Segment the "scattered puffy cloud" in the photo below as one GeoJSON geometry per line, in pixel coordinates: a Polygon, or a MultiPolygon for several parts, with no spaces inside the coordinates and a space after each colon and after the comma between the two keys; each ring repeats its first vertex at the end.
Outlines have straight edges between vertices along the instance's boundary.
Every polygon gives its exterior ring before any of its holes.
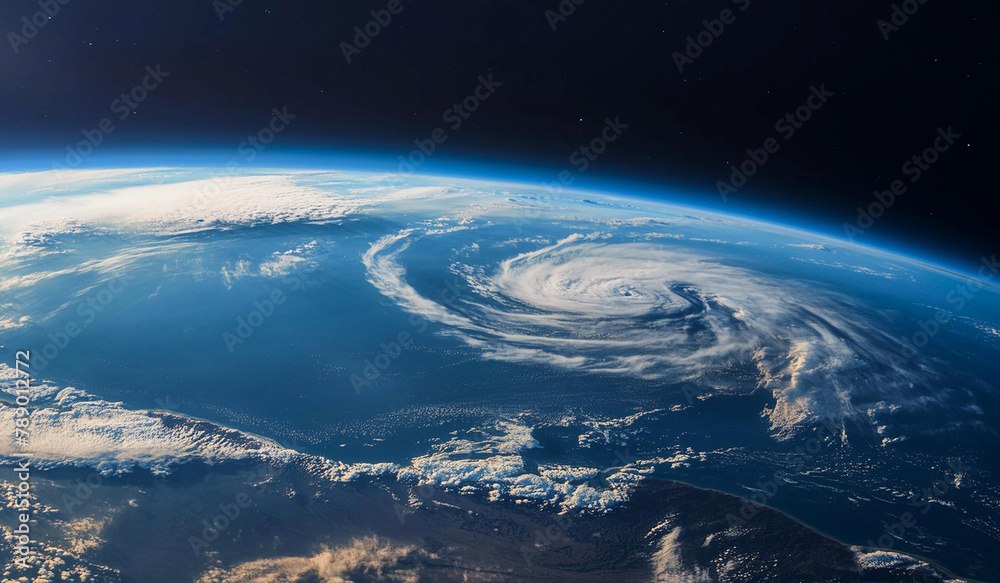
{"type": "MultiPolygon", "coordinates": [[[[39,467],[69,466],[93,468],[108,475],[143,469],[159,474],[168,474],[181,464],[193,462],[212,464],[249,460],[279,466],[295,464],[314,476],[333,482],[349,482],[362,477],[390,476],[404,482],[456,490],[470,488],[488,493],[495,499],[528,500],[571,508],[603,511],[627,501],[635,487],[666,459],[622,460],[624,464],[601,471],[593,468],[545,463],[530,471],[524,457],[528,451],[540,447],[530,426],[513,421],[499,421],[493,426],[474,429],[432,447],[432,451],[403,463],[346,463],[289,449],[267,439],[199,419],[168,412],[127,409],[122,403],[104,401],[75,388],[39,384],[33,388],[35,407],[32,413],[34,464],[39,467]],[[601,484],[592,479],[602,472],[601,484]]],[[[12,368],[0,365],[0,387],[12,391],[15,376],[12,368]]],[[[13,424],[14,409],[0,408],[0,423],[13,424]]],[[[12,442],[0,443],[0,458],[16,453],[12,442]]]]}

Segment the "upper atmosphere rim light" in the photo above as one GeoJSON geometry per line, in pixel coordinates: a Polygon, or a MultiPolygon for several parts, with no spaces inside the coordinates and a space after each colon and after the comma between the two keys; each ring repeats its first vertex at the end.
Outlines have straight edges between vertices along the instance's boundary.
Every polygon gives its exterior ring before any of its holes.
{"type": "MultiPolygon", "coordinates": [[[[684,192],[659,182],[598,178],[593,180],[594,188],[566,187],[560,194],[632,199],[643,203],[690,210],[725,218],[760,223],[768,227],[805,234],[837,246],[857,248],[871,254],[881,254],[962,278],[981,281],[979,277],[956,265],[943,265],[924,256],[889,247],[846,240],[834,236],[825,229],[812,229],[762,215],[717,209],[698,202],[699,196],[692,190],[684,192]]],[[[269,163],[239,163],[241,169],[256,171],[305,171],[389,173],[398,174],[398,160],[388,161],[387,156],[337,151],[310,150],[268,153],[269,163]],[[279,159],[295,157],[295,163],[283,163],[279,159]],[[312,161],[302,162],[303,155],[312,161]]],[[[529,168],[461,161],[455,161],[450,164],[453,171],[415,172],[402,175],[408,177],[468,181],[485,185],[535,188],[544,187],[541,183],[557,174],[559,169],[543,171],[536,167],[529,168]],[[538,183],[529,182],[530,177],[538,177],[538,183]],[[462,165],[470,169],[462,172],[462,165]]],[[[164,154],[150,149],[129,149],[127,153],[117,155],[118,163],[96,162],[86,165],[86,170],[115,169],[211,170],[219,168],[212,161],[233,159],[232,152],[207,147],[201,150],[190,149],[184,154],[164,154]]],[[[0,174],[17,174],[56,170],[50,151],[31,154],[23,153],[0,162],[0,174]]],[[[989,282],[981,282],[988,288],[1000,291],[1000,286],[989,282]]],[[[803,217],[789,216],[807,224],[811,221],[803,217]]]]}

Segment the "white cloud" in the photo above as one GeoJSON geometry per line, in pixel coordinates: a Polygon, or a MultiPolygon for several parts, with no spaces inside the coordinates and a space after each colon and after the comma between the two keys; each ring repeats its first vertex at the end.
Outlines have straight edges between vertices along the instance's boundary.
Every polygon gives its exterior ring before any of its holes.
{"type": "MultiPolygon", "coordinates": [[[[405,256],[427,234],[409,229],[377,240],[363,257],[370,283],[405,310],[446,325],[445,332],[457,336],[490,358],[540,364],[605,374],[624,374],[649,379],[702,383],[717,392],[745,393],[758,388],[732,370],[758,370],[760,385],[773,393],[776,405],[766,412],[776,437],[789,438],[795,428],[819,418],[838,420],[855,414],[849,392],[858,386],[856,371],[884,363],[888,345],[870,330],[872,316],[850,298],[810,285],[727,265],[719,259],[679,248],[647,243],[608,243],[600,233],[570,235],[556,243],[506,258],[494,266],[451,266],[468,281],[466,293],[451,305],[423,296],[407,280],[405,256]]],[[[870,383],[860,389],[884,390],[910,383],[909,373],[898,371],[896,377],[865,371],[870,383]]]]}
{"type": "Polygon", "coordinates": [[[654,574],[654,583],[711,583],[712,579],[708,572],[696,566],[686,568],[681,557],[681,546],[679,541],[682,531],[681,527],[675,527],[659,541],[658,547],[652,558],[654,574]]]}
{"type": "Polygon", "coordinates": [[[166,234],[215,228],[302,221],[324,222],[339,219],[361,208],[362,204],[357,198],[340,196],[335,192],[301,184],[292,175],[268,175],[264,176],[234,176],[222,178],[205,178],[180,182],[121,187],[101,192],[48,198],[38,201],[0,209],[0,224],[5,231],[26,230],[35,234],[62,233],[84,225],[88,228],[113,228],[118,230],[148,234],[166,234]]]}
{"type": "Polygon", "coordinates": [[[324,548],[313,556],[265,559],[244,563],[229,569],[213,568],[200,577],[197,583],[293,583],[307,579],[319,583],[349,583],[361,577],[365,580],[377,580],[392,583],[415,583],[419,580],[418,571],[412,560],[426,554],[413,546],[399,545],[372,536],[353,540],[345,546],[324,548]]]}
{"type": "MultiPolygon", "coordinates": [[[[119,403],[104,401],[75,388],[40,384],[33,387],[33,399],[31,448],[38,467],[70,466],[94,468],[108,474],[129,472],[139,468],[159,474],[170,474],[177,465],[193,462],[214,464],[249,459],[275,465],[296,464],[310,474],[334,482],[348,482],[363,477],[392,476],[401,481],[456,490],[467,487],[515,500],[533,500],[566,507],[603,511],[626,501],[634,489],[663,459],[633,461],[605,470],[601,488],[591,482],[599,469],[559,465],[541,465],[536,473],[528,470],[523,455],[529,450],[540,447],[529,426],[512,421],[499,421],[495,426],[469,430],[466,434],[435,445],[430,452],[401,465],[390,463],[346,463],[288,449],[270,440],[209,422],[163,411],[130,410],[119,403]]],[[[0,388],[12,391],[15,378],[12,368],[0,365],[0,388]]],[[[0,443],[0,457],[8,457],[17,451],[10,441],[0,443]]],[[[0,423],[13,424],[14,409],[0,409],[0,423]]]]}

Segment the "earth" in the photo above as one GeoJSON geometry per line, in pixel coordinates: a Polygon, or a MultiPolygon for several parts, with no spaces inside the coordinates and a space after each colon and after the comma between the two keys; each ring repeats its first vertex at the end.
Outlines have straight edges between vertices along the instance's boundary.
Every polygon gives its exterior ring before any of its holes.
{"type": "Polygon", "coordinates": [[[1000,475],[996,454],[1000,440],[1000,301],[995,254],[970,274],[753,217],[726,216],[632,193],[585,193],[485,180],[307,169],[275,170],[180,167],[0,173],[0,385],[5,390],[0,418],[12,437],[1,442],[5,581],[324,581],[907,581],[994,580],[1000,571],[1000,475]],[[31,550],[19,566],[18,511],[27,487],[31,550]],[[31,372],[26,432],[14,433],[19,414],[19,369],[31,372]],[[13,468],[30,458],[28,479],[13,468]]]}

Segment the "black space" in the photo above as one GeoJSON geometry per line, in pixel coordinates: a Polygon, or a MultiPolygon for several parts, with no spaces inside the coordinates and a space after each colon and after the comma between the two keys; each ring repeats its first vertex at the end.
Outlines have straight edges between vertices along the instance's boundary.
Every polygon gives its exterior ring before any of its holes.
{"type": "MultiPolygon", "coordinates": [[[[314,1],[244,0],[220,20],[211,0],[70,0],[15,54],[7,36],[0,52],[0,157],[33,147],[58,160],[67,146],[109,114],[109,103],[141,80],[145,66],[158,64],[171,75],[106,142],[112,147],[191,144],[231,148],[266,122],[273,107],[285,106],[299,116],[279,146],[377,150],[393,160],[442,124],[441,112],[473,91],[478,76],[490,74],[504,85],[440,148],[434,162],[475,159],[555,173],[570,166],[569,154],[598,135],[606,117],[618,116],[631,127],[589,169],[586,178],[648,182],[691,191],[702,204],[736,212],[766,209],[771,214],[796,215],[833,233],[856,217],[856,206],[873,202],[872,191],[888,189],[908,158],[932,145],[938,128],[952,126],[962,137],[859,241],[916,248],[925,256],[970,265],[997,251],[997,51],[993,34],[1000,21],[996,2],[926,0],[886,42],[876,22],[893,14],[893,1],[777,2],[742,0],[627,2],[584,0],[553,32],[544,12],[559,9],[559,0],[402,0],[403,9],[349,65],[339,48],[389,0],[320,2],[314,1]],[[729,167],[775,134],[774,123],[805,102],[814,84],[836,93],[727,204],[716,192],[716,181],[729,178],[729,167]],[[671,55],[728,7],[737,19],[680,74],[671,55]]],[[[6,0],[0,10],[1,33],[21,31],[21,18],[39,11],[37,0],[6,0]]]]}

